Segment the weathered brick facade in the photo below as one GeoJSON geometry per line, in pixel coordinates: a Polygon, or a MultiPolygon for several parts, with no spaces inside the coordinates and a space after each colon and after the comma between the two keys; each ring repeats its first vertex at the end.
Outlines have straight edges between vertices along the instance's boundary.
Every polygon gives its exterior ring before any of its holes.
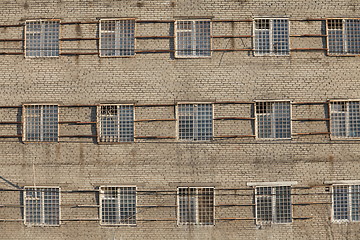
{"type": "Polygon", "coordinates": [[[0,189],[0,239],[198,239],[347,240],[360,238],[359,222],[333,223],[331,219],[331,186],[323,182],[342,180],[360,180],[360,153],[359,142],[355,140],[331,140],[327,99],[360,99],[359,57],[335,57],[326,55],[326,19],[335,17],[352,18],[360,17],[360,4],[353,0],[315,1],[271,0],[127,0],[19,0],[0,2],[0,123],[0,189]],[[247,182],[284,182],[297,181],[292,190],[293,223],[256,226],[254,191],[247,182]],[[135,103],[135,143],[97,144],[96,105],[101,103],[135,103]],[[54,227],[28,227],[23,222],[23,186],[57,186],[61,188],[61,225],[54,227]],[[99,225],[99,186],[118,186],[127,185],[137,186],[137,225],[111,227],[99,225]],[[223,35],[242,36],[253,35],[253,17],[288,17],[290,21],[290,56],[253,56],[251,37],[227,38],[223,35]],[[98,20],[104,18],[136,18],[136,56],[128,58],[99,58],[98,53],[98,20]],[[212,19],[212,46],[213,52],[210,58],[174,59],[174,19],[212,19]],[[254,100],[288,100],[292,102],[292,140],[263,140],[255,137],[254,100]],[[215,187],[215,226],[192,225],[177,226],[177,186],[215,187]],[[59,103],[59,143],[22,143],[22,105],[27,103],[59,103]],[[214,141],[188,142],[177,140],[176,106],[178,102],[214,102],[214,141]],[[25,58],[23,54],[24,22],[30,19],[61,19],[60,45],[61,53],[58,58],[25,58]],[[239,51],[223,51],[235,48],[239,51]],[[151,119],[159,121],[137,121],[151,119]]]}

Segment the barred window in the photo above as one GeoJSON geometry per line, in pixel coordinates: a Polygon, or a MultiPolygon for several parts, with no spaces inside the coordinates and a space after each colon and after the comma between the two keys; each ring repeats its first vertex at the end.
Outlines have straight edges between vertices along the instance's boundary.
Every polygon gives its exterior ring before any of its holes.
{"type": "Polygon", "coordinates": [[[213,136],[213,104],[178,104],[178,127],[179,139],[182,140],[196,141],[211,140],[213,136]]]}
{"type": "Polygon", "coordinates": [[[267,138],[290,139],[291,137],[291,106],[290,102],[286,101],[280,101],[278,102],[256,102],[256,112],[257,134],[257,138],[267,138]]]}
{"type": "Polygon", "coordinates": [[[59,44],[60,20],[30,20],[25,22],[25,37],[26,35],[25,44],[25,57],[59,57],[59,44]]]}
{"type": "Polygon", "coordinates": [[[291,186],[278,186],[276,187],[256,187],[256,223],[260,225],[266,224],[277,223],[292,223],[292,214],[291,191],[291,186]]]}
{"type": "Polygon", "coordinates": [[[54,142],[58,141],[58,105],[23,105],[24,123],[24,127],[23,132],[24,130],[23,139],[24,141],[43,142],[54,142]]]}
{"type": "Polygon", "coordinates": [[[24,206],[25,204],[24,213],[24,220],[26,225],[41,226],[56,226],[60,225],[60,189],[57,187],[25,187],[24,196],[24,206]]]}
{"type": "Polygon", "coordinates": [[[100,187],[100,223],[104,225],[136,225],[136,187],[122,186],[116,187],[100,187]]]}
{"type": "Polygon", "coordinates": [[[175,56],[179,58],[200,57],[211,57],[211,20],[179,20],[175,22],[176,40],[176,51],[175,56]]]}
{"type": "Polygon", "coordinates": [[[331,136],[337,138],[356,138],[360,137],[360,101],[331,101],[330,104],[330,114],[331,136]]]}
{"type": "Polygon", "coordinates": [[[214,225],[214,187],[178,187],[178,225],[214,225]]]}
{"type": "Polygon", "coordinates": [[[105,57],[118,57],[135,56],[135,19],[117,19],[115,20],[100,20],[100,56],[105,57]]]}
{"type": "Polygon", "coordinates": [[[284,18],[260,18],[254,20],[254,53],[256,56],[267,55],[289,55],[290,52],[289,47],[289,20],[284,18]]]}
{"type": "Polygon", "coordinates": [[[328,19],[327,22],[328,47],[328,55],[351,55],[360,54],[360,19],[328,19]]]}
{"type": "Polygon", "coordinates": [[[98,108],[99,139],[99,142],[134,142],[134,105],[103,105],[98,108]]]}
{"type": "Polygon", "coordinates": [[[360,185],[333,185],[333,199],[332,203],[333,217],[333,221],[338,222],[356,221],[360,221],[360,185]]]}

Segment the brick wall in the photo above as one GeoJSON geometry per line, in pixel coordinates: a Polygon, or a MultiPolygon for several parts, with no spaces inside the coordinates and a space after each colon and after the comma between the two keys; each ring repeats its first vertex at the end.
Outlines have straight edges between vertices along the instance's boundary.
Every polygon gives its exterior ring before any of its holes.
{"type": "MultiPolygon", "coordinates": [[[[342,224],[331,223],[331,187],[324,181],[347,180],[360,180],[358,159],[360,152],[357,141],[335,141],[330,139],[329,121],[292,121],[292,140],[263,140],[255,138],[254,120],[214,120],[214,141],[198,143],[181,142],[176,139],[176,121],[143,121],[135,123],[135,136],[166,136],[175,138],[161,139],[136,139],[135,144],[98,144],[95,137],[61,137],[58,143],[21,143],[21,137],[0,137],[0,188],[6,191],[0,191],[0,239],[240,239],[347,240],[360,238],[360,228],[357,222],[342,224]],[[298,181],[293,188],[293,222],[289,224],[275,224],[268,226],[256,226],[254,216],[254,189],[247,186],[247,182],[275,182],[280,181],[298,181]],[[108,185],[137,185],[137,226],[106,227],[99,224],[98,206],[99,202],[97,188],[108,185]],[[23,186],[59,186],[61,190],[61,225],[57,227],[26,227],[23,222],[23,186]],[[177,226],[176,190],[178,186],[215,186],[215,226],[177,226]],[[247,135],[240,138],[217,138],[230,135],[247,135]],[[324,133],[315,135],[296,135],[316,132],[324,133]]],[[[131,103],[135,104],[135,119],[176,119],[176,102],[214,102],[214,118],[235,117],[254,118],[254,100],[292,100],[292,118],[329,118],[326,100],[331,99],[359,99],[360,89],[358,78],[359,57],[329,57],[324,50],[306,51],[292,51],[290,56],[274,56],[254,57],[251,51],[214,51],[211,58],[193,59],[175,59],[172,53],[138,53],[134,58],[101,58],[97,55],[62,55],[58,58],[26,58],[8,53],[22,53],[23,41],[0,41],[0,120],[20,123],[0,125],[0,136],[22,135],[22,103],[56,103],[60,105],[59,121],[96,122],[96,105],[102,103],[131,103]],[[147,104],[168,104],[168,106],[136,106],[147,104]],[[241,101],[245,103],[222,103],[226,101],[241,101]],[[90,105],[73,107],[64,105],[90,105]],[[298,104],[308,102],[318,104],[298,104]]],[[[61,38],[98,38],[97,20],[101,18],[133,17],[139,20],[168,20],[192,18],[207,18],[215,20],[235,20],[266,16],[290,17],[290,35],[326,34],[324,19],[328,17],[359,17],[359,7],[356,1],[310,1],[198,0],[145,0],[141,1],[79,0],[23,0],[0,2],[0,25],[19,25],[28,19],[51,18],[61,19],[61,38]],[[302,21],[308,18],[323,18],[316,21],[302,21]]],[[[173,36],[174,27],[172,22],[137,22],[136,36],[173,36]]],[[[252,35],[252,22],[213,22],[213,35],[252,35]]],[[[98,40],[77,40],[73,41],[61,41],[61,52],[97,53],[98,40]]],[[[136,50],[174,50],[173,38],[159,39],[136,39],[136,50]]],[[[213,38],[213,49],[241,49],[252,48],[251,38],[213,38]]],[[[96,124],[76,124],[62,123],[59,135],[96,135],[96,124]]],[[[291,48],[326,48],[326,37],[291,37],[291,48]]],[[[23,39],[24,26],[1,26],[0,39],[23,39]]]]}

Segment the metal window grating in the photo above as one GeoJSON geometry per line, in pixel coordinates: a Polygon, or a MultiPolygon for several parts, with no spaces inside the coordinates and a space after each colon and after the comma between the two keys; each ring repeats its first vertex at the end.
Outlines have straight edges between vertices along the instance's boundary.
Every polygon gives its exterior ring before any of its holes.
{"type": "Polygon", "coordinates": [[[135,19],[119,19],[117,20],[100,20],[100,56],[105,57],[118,57],[135,56],[135,19]]]}
{"type": "Polygon", "coordinates": [[[286,101],[280,101],[278,102],[256,102],[256,112],[257,134],[257,138],[266,138],[291,139],[291,106],[290,102],[286,101]]]}
{"type": "Polygon", "coordinates": [[[181,140],[198,141],[211,140],[213,136],[213,104],[178,104],[178,127],[179,139],[181,140]]]}
{"type": "Polygon", "coordinates": [[[328,47],[328,53],[331,55],[351,55],[360,54],[360,19],[328,19],[327,22],[328,47]]]}
{"type": "Polygon", "coordinates": [[[289,20],[280,18],[277,19],[273,18],[261,18],[254,20],[254,54],[259,56],[260,55],[289,55],[290,52],[289,47],[289,20]]]}
{"type": "Polygon", "coordinates": [[[210,187],[178,187],[178,225],[214,225],[214,188],[210,187]]]}
{"type": "Polygon", "coordinates": [[[100,223],[104,225],[136,225],[136,187],[128,187],[124,186],[122,187],[100,187],[100,214],[101,218],[100,223]]]}
{"type": "Polygon", "coordinates": [[[356,138],[360,137],[360,101],[332,101],[330,103],[331,137],[342,138],[356,138]]]}
{"type": "Polygon", "coordinates": [[[134,142],[134,105],[103,105],[99,107],[98,113],[99,133],[100,131],[99,140],[101,142],[134,142]]]}
{"type": "Polygon", "coordinates": [[[58,105],[24,105],[23,109],[24,115],[24,130],[23,139],[24,141],[47,142],[54,142],[58,141],[58,105]]]}
{"type": "Polygon", "coordinates": [[[175,56],[178,57],[211,57],[211,20],[180,20],[175,22],[176,30],[176,51],[175,56]]]}
{"type": "Polygon", "coordinates": [[[360,185],[333,185],[333,207],[332,205],[333,212],[333,220],[337,222],[358,221],[360,220],[360,185]]]}
{"type": "Polygon", "coordinates": [[[25,26],[25,33],[26,37],[25,46],[25,57],[59,57],[59,44],[60,20],[32,20],[30,21],[26,21],[25,26]]]}
{"type": "Polygon", "coordinates": [[[292,222],[292,215],[291,192],[291,186],[280,186],[276,187],[256,187],[256,221],[259,225],[275,223],[288,223],[292,222]]]}
{"type": "Polygon", "coordinates": [[[26,225],[43,226],[55,226],[60,225],[60,189],[57,187],[51,187],[47,188],[43,187],[25,187],[24,198],[24,202],[25,206],[24,213],[25,218],[24,219],[26,225]]]}

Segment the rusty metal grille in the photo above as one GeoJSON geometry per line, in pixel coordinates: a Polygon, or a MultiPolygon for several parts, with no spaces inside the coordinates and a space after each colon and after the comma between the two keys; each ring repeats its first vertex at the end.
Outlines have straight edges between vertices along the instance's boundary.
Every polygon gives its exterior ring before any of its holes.
{"type": "Polygon", "coordinates": [[[327,19],[328,43],[328,53],[331,55],[351,55],[360,54],[360,19],[327,19]]]}
{"type": "Polygon", "coordinates": [[[332,205],[333,213],[333,221],[337,222],[358,221],[360,220],[360,185],[334,185],[333,188],[333,207],[332,205]]]}
{"type": "Polygon", "coordinates": [[[24,115],[24,130],[23,139],[24,141],[47,142],[54,142],[58,141],[58,105],[24,105],[23,109],[24,115]]]}
{"type": "Polygon", "coordinates": [[[213,104],[178,104],[178,131],[180,140],[197,141],[211,140],[213,136],[213,104]]]}
{"type": "Polygon", "coordinates": [[[136,225],[136,187],[100,187],[100,201],[101,207],[100,211],[101,219],[101,224],[106,225],[136,225]]]}
{"type": "Polygon", "coordinates": [[[25,207],[24,212],[26,225],[43,226],[56,226],[60,224],[60,189],[56,187],[48,188],[40,187],[42,188],[34,187],[26,187],[24,194],[24,203],[25,207]]]}
{"type": "Polygon", "coordinates": [[[184,21],[176,21],[176,50],[175,57],[183,57],[185,58],[190,57],[207,57],[211,56],[211,21],[207,20],[188,20],[184,21]]]}
{"type": "Polygon", "coordinates": [[[277,187],[256,187],[256,221],[259,225],[275,223],[288,223],[292,222],[292,215],[291,192],[291,186],[281,186],[277,187]]]}
{"type": "Polygon", "coordinates": [[[278,102],[256,102],[256,112],[257,134],[257,138],[280,139],[291,139],[291,106],[290,102],[284,101],[280,101],[278,102]]]}
{"type": "Polygon", "coordinates": [[[104,105],[100,107],[98,114],[99,131],[100,133],[99,142],[134,142],[134,109],[133,105],[104,105]]]}
{"type": "Polygon", "coordinates": [[[214,225],[214,188],[210,187],[178,187],[178,225],[214,225]]]}
{"type": "Polygon", "coordinates": [[[60,21],[56,20],[47,21],[45,20],[39,20],[35,21],[31,20],[32,21],[26,21],[25,26],[25,33],[26,37],[25,46],[25,57],[55,57],[59,56],[59,39],[60,25],[60,21]]]}
{"type": "Polygon", "coordinates": [[[330,103],[330,109],[331,131],[331,137],[348,138],[356,138],[360,137],[360,101],[335,101],[330,103]]]}
{"type": "Polygon", "coordinates": [[[135,19],[127,19],[125,20],[100,20],[100,56],[105,57],[112,57],[131,56],[135,55],[135,19]]]}
{"type": "Polygon", "coordinates": [[[258,56],[265,55],[289,55],[290,52],[289,47],[289,20],[280,18],[279,19],[271,18],[261,18],[254,20],[254,54],[258,56]]]}

